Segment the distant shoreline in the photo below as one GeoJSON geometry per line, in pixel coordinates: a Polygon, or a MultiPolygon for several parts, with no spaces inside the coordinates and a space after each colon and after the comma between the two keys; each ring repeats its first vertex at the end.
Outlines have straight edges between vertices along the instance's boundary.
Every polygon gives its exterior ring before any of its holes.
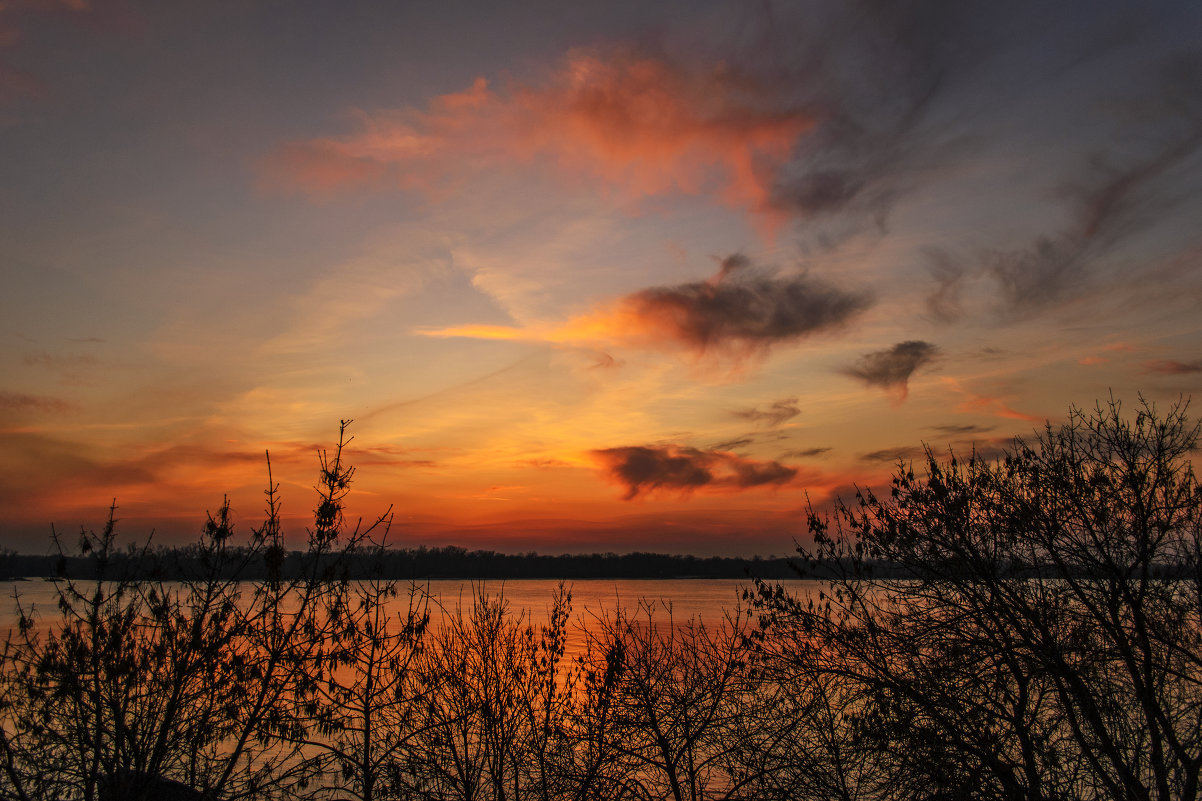
{"type": "MultiPolygon", "coordinates": [[[[334,554],[329,561],[338,563],[340,577],[356,580],[374,578],[402,580],[419,579],[536,579],[595,580],[646,579],[666,580],[759,578],[769,580],[799,577],[787,558],[697,556],[639,552],[547,555],[535,553],[510,554],[451,546],[442,548],[387,549],[381,552],[334,554]]],[[[185,580],[199,577],[205,569],[192,548],[170,548],[141,553],[112,553],[102,570],[94,556],[47,556],[11,553],[0,555],[0,580],[10,581],[62,578],[92,579],[102,572],[111,578],[185,580]]],[[[244,561],[238,559],[237,578],[253,580],[267,576],[262,557],[251,556],[244,561]]],[[[298,575],[306,558],[301,551],[290,551],[284,559],[283,574],[298,575]]]]}
{"type": "MultiPolygon", "coordinates": [[[[823,580],[845,575],[851,565],[834,562],[816,564],[786,557],[706,557],[643,552],[545,555],[534,552],[511,554],[449,546],[441,548],[388,549],[329,553],[320,557],[319,571],[315,573],[311,558],[299,550],[286,552],[278,560],[279,578],[295,578],[324,574],[332,579],[417,581],[436,580],[698,580],[733,579],[774,581],[802,579],[823,580]]],[[[231,548],[216,575],[209,573],[194,548],[185,547],[110,553],[103,567],[94,554],[67,557],[0,553],[0,582],[64,578],[87,580],[102,576],[107,579],[184,581],[208,578],[254,581],[269,577],[264,555],[231,548]]],[[[914,577],[912,571],[896,563],[862,563],[863,578],[905,579],[914,577]]],[[[1035,579],[1056,574],[1047,566],[1013,564],[1000,569],[1011,577],[1035,579]]],[[[1187,566],[1160,564],[1155,567],[1160,577],[1181,577],[1190,574],[1187,566]]],[[[960,573],[966,566],[948,562],[938,569],[950,576],[960,573]]]]}

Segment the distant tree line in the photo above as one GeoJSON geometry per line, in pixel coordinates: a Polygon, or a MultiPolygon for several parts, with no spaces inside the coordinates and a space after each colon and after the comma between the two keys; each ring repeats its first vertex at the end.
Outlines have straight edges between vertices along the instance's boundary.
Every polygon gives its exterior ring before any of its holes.
{"type": "MultiPolygon", "coordinates": [[[[644,552],[545,555],[534,552],[511,554],[482,549],[470,550],[457,546],[435,547],[410,548],[383,547],[367,552],[336,552],[320,555],[325,564],[337,564],[339,571],[352,579],[378,577],[402,580],[449,579],[617,579],[676,578],[746,579],[750,577],[779,580],[796,576],[789,559],[680,555],[644,552]]],[[[129,578],[156,578],[166,580],[187,580],[203,572],[203,554],[198,545],[113,551],[105,555],[104,571],[129,578]]],[[[0,580],[15,578],[96,578],[100,572],[97,553],[46,556],[9,552],[0,553],[0,580]]],[[[243,580],[263,580],[270,573],[263,554],[245,546],[231,548],[225,574],[232,576],[235,570],[243,580]]],[[[314,557],[307,550],[289,549],[279,567],[280,575],[293,578],[305,575],[313,568],[308,561],[314,557]]]]}
{"type": "Polygon", "coordinates": [[[57,579],[58,608],[46,619],[23,610],[0,655],[0,799],[347,799],[372,800],[729,799],[947,800],[1197,799],[1202,771],[1202,491],[1187,459],[1200,434],[1181,403],[1162,415],[1146,404],[1130,417],[1114,402],[1015,444],[1001,461],[928,457],[923,473],[901,464],[885,498],[864,490],[828,515],[809,512],[813,545],[800,548],[795,568],[823,576],[800,590],[765,578],[721,621],[679,620],[651,601],[573,623],[570,590],[562,584],[546,620],[534,621],[498,596],[480,595],[435,617],[420,585],[379,575],[349,579],[355,559],[377,566],[388,519],[347,527],[341,512],[354,470],[343,463],[344,435],[332,456],[322,454],[318,505],[305,552],[296,561],[281,543],[276,486],[269,480],[265,521],[237,546],[226,507],[207,522],[184,581],[116,574],[113,523],[80,541],[97,575],[57,579]]]}

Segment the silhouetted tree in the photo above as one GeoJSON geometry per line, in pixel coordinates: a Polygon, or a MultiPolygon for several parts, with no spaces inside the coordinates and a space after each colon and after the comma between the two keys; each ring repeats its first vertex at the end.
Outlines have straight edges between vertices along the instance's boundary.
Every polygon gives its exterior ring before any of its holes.
{"type": "Polygon", "coordinates": [[[1018,439],[1002,461],[939,459],[928,451],[925,477],[899,467],[888,498],[860,491],[853,506],[837,504],[832,518],[810,513],[814,546],[801,549],[802,561],[838,572],[819,597],[802,598],[764,584],[758,597],[771,633],[761,642],[778,669],[812,682],[827,694],[833,739],[815,764],[831,775],[848,765],[871,765],[877,781],[856,780],[857,792],[883,798],[1196,799],[1202,758],[1202,496],[1187,457],[1199,434],[1179,403],[1162,415],[1146,403],[1131,417],[1115,401],[1088,414],[1073,409],[1066,425],[1047,428],[1029,444],[1018,439]],[[877,571],[882,562],[896,567],[888,578],[877,571]]]}
{"type": "MultiPolygon", "coordinates": [[[[322,453],[318,506],[300,569],[285,577],[278,491],[269,474],[267,516],[245,545],[236,547],[227,503],[207,522],[191,563],[196,572],[179,584],[115,571],[115,504],[101,533],[82,532],[79,549],[93,561],[92,580],[60,579],[57,585],[58,619],[43,620],[22,608],[19,628],[5,642],[0,715],[6,796],[16,798],[94,799],[119,793],[125,801],[159,798],[169,786],[176,795],[191,787],[206,799],[254,798],[306,791],[320,766],[305,749],[302,734],[325,668],[333,660],[334,631],[342,619],[329,611],[345,608],[346,582],[337,575],[338,552],[359,542],[370,529],[343,532],[342,503],[353,471],[342,463],[346,421],[332,459],[322,453]],[[244,568],[257,564],[266,566],[267,578],[241,583],[244,568]]],[[[121,564],[144,567],[145,553],[121,564]]]]}
{"type": "Polygon", "coordinates": [[[562,587],[554,598],[548,624],[536,632],[525,611],[512,611],[503,595],[491,596],[480,586],[470,608],[449,608],[432,632],[420,669],[428,700],[420,734],[414,738],[408,769],[416,793],[426,799],[507,799],[564,797],[564,774],[560,767],[566,745],[565,719],[569,711],[571,678],[561,670],[570,614],[570,596],[562,587]]]}
{"type": "Polygon", "coordinates": [[[327,669],[307,700],[315,727],[304,740],[314,754],[330,757],[340,777],[340,789],[350,797],[368,801],[397,797],[396,766],[405,759],[411,739],[420,731],[422,708],[428,697],[421,689],[414,669],[421,656],[429,615],[429,596],[417,586],[408,585],[404,607],[397,606],[401,590],[397,582],[378,578],[351,581],[344,608],[327,610],[336,623],[331,633],[327,669]]]}
{"type": "Polygon", "coordinates": [[[611,730],[609,736],[625,774],[622,793],[637,798],[669,798],[678,801],[697,801],[703,798],[740,798],[759,779],[759,771],[748,751],[746,723],[757,719],[761,700],[748,670],[744,642],[748,614],[736,608],[721,624],[708,626],[698,619],[677,623],[668,608],[665,618],[656,618],[656,603],[644,601],[633,614],[621,609],[597,622],[598,653],[606,654],[607,664],[593,666],[594,674],[618,672],[612,689],[602,682],[611,730]]]}

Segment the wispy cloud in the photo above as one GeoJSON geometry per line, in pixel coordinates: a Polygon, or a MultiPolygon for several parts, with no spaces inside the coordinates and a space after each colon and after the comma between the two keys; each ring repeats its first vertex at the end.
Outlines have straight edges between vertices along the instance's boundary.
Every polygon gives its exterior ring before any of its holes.
{"type": "Polygon", "coordinates": [[[1091,288],[1100,259],[1119,245],[1150,228],[1187,197],[1178,190],[1168,188],[1177,172],[1202,150],[1202,81],[1197,78],[1200,63],[1197,55],[1173,60],[1157,72],[1159,96],[1126,103],[1131,119],[1122,131],[1123,153],[1098,153],[1082,161],[1075,174],[1061,180],[1058,192],[1067,202],[1070,213],[1067,224],[1038,234],[1022,247],[994,250],[978,256],[975,268],[940,251],[932,251],[930,271],[937,285],[926,301],[933,316],[940,319],[957,319],[962,313],[959,301],[960,286],[968,274],[983,274],[995,284],[1003,318],[1023,319],[1059,303],[1069,302],[1091,288]]]}
{"type": "Polygon", "coordinates": [[[859,458],[867,462],[884,462],[888,463],[909,462],[922,457],[925,453],[924,448],[917,446],[902,446],[898,447],[882,449],[863,454],[859,458]]]}
{"type": "Polygon", "coordinates": [[[41,368],[56,374],[65,382],[80,383],[86,374],[100,363],[98,359],[94,354],[54,354],[46,352],[31,352],[23,355],[23,361],[26,366],[41,368]]]}
{"type": "Polygon", "coordinates": [[[797,475],[797,470],[775,461],[759,461],[740,457],[726,451],[704,450],[678,445],[660,446],[629,446],[597,450],[593,453],[601,462],[609,476],[627,487],[625,498],[629,500],[653,490],[679,490],[685,492],[703,489],[727,489],[740,490],[767,485],[778,486],[788,483],[797,475]]]}
{"type": "Polygon", "coordinates": [[[992,431],[995,427],[976,424],[940,424],[931,426],[931,430],[948,435],[962,435],[985,433],[992,431]]]}
{"type": "Polygon", "coordinates": [[[745,436],[713,444],[712,450],[721,451],[733,451],[754,444],[757,439],[753,436],[745,436]]]}
{"type": "Polygon", "coordinates": [[[1002,418],[1020,420],[1033,423],[1045,423],[1045,418],[1015,410],[1004,397],[974,393],[964,388],[957,379],[950,377],[945,377],[941,379],[945,385],[965,399],[955,406],[955,411],[963,413],[974,412],[982,412],[989,413],[1002,418]]]}
{"type": "Polygon", "coordinates": [[[1202,373],[1202,359],[1188,362],[1173,360],[1160,360],[1145,362],[1144,367],[1145,372],[1149,373],[1173,375],[1182,375],[1202,373]]]}
{"type": "Polygon", "coordinates": [[[791,450],[783,454],[783,458],[812,458],[822,456],[832,451],[832,447],[814,447],[810,448],[791,450]]]}
{"type": "Polygon", "coordinates": [[[70,411],[74,408],[73,404],[59,398],[15,392],[0,391],[0,408],[10,412],[27,411],[40,412],[52,414],[62,414],[70,411]]]}
{"type": "Polygon", "coordinates": [[[777,427],[800,414],[801,410],[796,396],[775,401],[764,407],[755,407],[733,411],[734,416],[770,427],[777,427]]]}
{"type": "Polygon", "coordinates": [[[937,346],[924,341],[913,340],[898,343],[888,349],[865,354],[855,364],[843,369],[844,374],[863,380],[868,386],[877,387],[890,393],[899,401],[904,400],[908,393],[908,381],[917,370],[934,361],[939,351],[937,346]]]}
{"type": "Polygon", "coordinates": [[[833,4],[817,15],[808,4],[778,11],[789,20],[775,20],[777,30],[790,30],[789,41],[777,38],[772,56],[809,108],[817,109],[815,128],[800,140],[793,159],[783,167],[772,198],[777,207],[805,219],[837,215],[845,219],[866,218],[882,228],[894,204],[912,188],[920,175],[958,152],[955,140],[928,124],[929,113],[937,106],[952,76],[977,57],[984,45],[963,26],[955,4],[941,1],[912,7],[866,2],[833,4]],[[952,41],[973,46],[950,47],[952,41]]]}
{"type": "Polygon", "coordinates": [[[926,305],[929,315],[938,322],[949,323],[959,320],[964,313],[962,296],[967,272],[966,267],[950,256],[946,251],[936,248],[929,248],[926,253],[928,261],[927,270],[937,285],[926,298],[926,305]]]}

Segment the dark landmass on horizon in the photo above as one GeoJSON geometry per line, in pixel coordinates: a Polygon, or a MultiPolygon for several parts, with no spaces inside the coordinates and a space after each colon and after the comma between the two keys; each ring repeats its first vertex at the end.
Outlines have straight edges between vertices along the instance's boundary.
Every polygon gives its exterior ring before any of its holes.
{"type": "MultiPolygon", "coordinates": [[[[330,580],[510,580],[533,579],[581,580],[600,579],[758,579],[770,582],[791,579],[825,580],[847,575],[850,563],[804,561],[795,557],[725,557],[637,552],[546,555],[535,552],[509,553],[448,546],[437,548],[379,549],[332,553],[322,560],[325,574],[330,580]]],[[[0,580],[63,578],[186,581],[211,575],[203,554],[194,546],[110,553],[102,563],[95,554],[63,556],[0,552],[0,580]]],[[[217,574],[218,578],[251,581],[269,579],[269,554],[232,547],[217,574]]],[[[288,580],[314,574],[309,556],[294,549],[278,556],[275,577],[288,580]]],[[[1078,572],[1073,566],[1012,564],[993,566],[1015,578],[1038,578],[1078,572]]],[[[858,568],[877,578],[914,578],[913,570],[891,562],[863,562],[858,568]]],[[[973,573],[973,565],[946,561],[926,567],[950,576],[973,573]]],[[[1154,571],[1159,577],[1180,577],[1189,571],[1169,564],[1157,564],[1154,571]]]]}
{"type": "MultiPolygon", "coordinates": [[[[329,558],[330,578],[414,580],[441,579],[719,579],[758,578],[771,580],[799,577],[787,558],[701,556],[638,552],[546,555],[532,552],[514,554],[449,546],[438,548],[389,549],[334,554],[329,558]]],[[[94,555],[67,556],[0,553],[0,579],[33,578],[94,578],[101,572],[112,578],[156,578],[166,580],[188,580],[207,573],[204,561],[194,546],[110,553],[102,566],[94,555]]],[[[269,570],[263,554],[245,554],[246,558],[229,560],[221,571],[225,577],[247,580],[266,579],[269,570]]],[[[281,578],[304,574],[308,558],[299,550],[285,552],[280,569],[281,578]]]]}

